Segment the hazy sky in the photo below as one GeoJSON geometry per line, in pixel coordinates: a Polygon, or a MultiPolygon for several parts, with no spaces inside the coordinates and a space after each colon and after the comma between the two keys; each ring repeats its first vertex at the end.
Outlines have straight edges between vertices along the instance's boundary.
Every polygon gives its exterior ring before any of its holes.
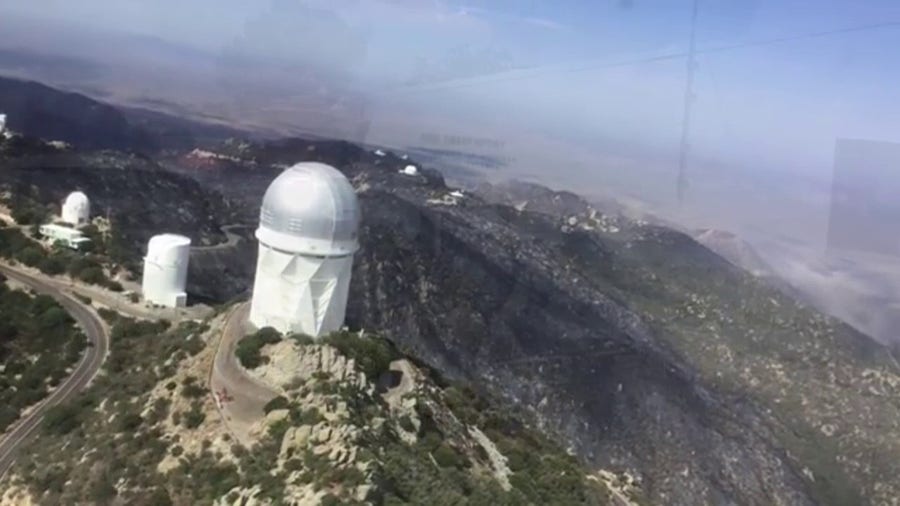
{"type": "MultiPolygon", "coordinates": [[[[836,139],[843,138],[900,142],[900,0],[699,0],[688,199],[677,206],[675,193],[692,0],[0,0],[0,48],[26,48],[106,64],[99,81],[73,84],[107,93],[102,80],[113,81],[114,95],[177,101],[187,109],[245,121],[251,115],[283,130],[299,121],[322,123],[304,104],[332,104],[346,97],[347,108],[367,125],[357,140],[404,147],[449,134],[490,139],[497,155],[514,160],[504,177],[524,177],[591,196],[610,196],[687,226],[731,229],[754,241],[786,279],[810,290],[829,310],[876,334],[893,326],[900,293],[900,259],[865,260],[838,269],[821,258],[828,233],[836,139]]],[[[873,228],[863,220],[850,227],[887,236],[897,216],[887,216],[883,229],[873,228]]],[[[448,149],[467,149],[473,145],[447,145],[448,149]]]]}
{"type": "MultiPolygon", "coordinates": [[[[148,35],[204,53],[326,67],[369,93],[373,104],[403,101],[466,121],[510,124],[549,136],[578,141],[587,146],[634,145],[670,158],[677,153],[685,79],[685,52],[689,35],[691,0],[500,0],[496,1],[404,0],[79,0],[0,0],[0,16],[13,15],[90,29],[99,35],[108,30],[148,35]]],[[[692,146],[696,158],[742,162],[744,166],[824,175],[830,172],[835,137],[900,140],[900,101],[896,100],[896,84],[900,75],[900,3],[895,0],[700,0],[697,35],[697,58],[692,146]]]]}

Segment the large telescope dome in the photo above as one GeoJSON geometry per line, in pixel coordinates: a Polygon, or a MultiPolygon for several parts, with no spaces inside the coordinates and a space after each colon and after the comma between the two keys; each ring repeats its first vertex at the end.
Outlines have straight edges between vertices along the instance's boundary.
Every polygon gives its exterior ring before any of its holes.
{"type": "Polygon", "coordinates": [[[261,209],[260,226],[255,234],[260,242],[278,250],[314,256],[342,256],[354,253],[358,248],[359,205],[355,191],[345,176],[335,168],[318,162],[302,162],[288,168],[271,183],[264,196],[261,209]]]}

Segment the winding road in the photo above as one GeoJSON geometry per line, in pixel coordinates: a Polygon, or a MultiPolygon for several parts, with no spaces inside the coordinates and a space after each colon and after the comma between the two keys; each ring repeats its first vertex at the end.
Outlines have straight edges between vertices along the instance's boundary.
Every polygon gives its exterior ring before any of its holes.
{"type": "Polygon", "coordinates": [[[0,273],[11,279],[28,286],[36,292],[52,296],[75,319],[88,338],[89,345],[72,373],[47,397],[35,406],[28,415],[16,422],[0,439],[0,477],[2,477],[15,461],[17,451],[28,438],[38,427],[48,409],[70,399],[84,389],[97,374],[109,351],[109,335],[104,323],[93,309],[81,303],[52,284],[14,268],[0,265],[0,273]]]}
{"type": "Polygon", "coordinates": [[[204,246],[191,246],[191,251],[211,251],[224,249],[233,247],[243,238],[239,235],[234,233],[232,230],[246,228],[250,228],[246,225],[238,224],[233,224],[231,225],[227,225],[220,227],[220,229],[226,237],[226,241],[227,242],[204,246]]]}
{"type": "Polygon", "coordinates": [[[227,318],[217,348],[209,379],[211,390],[220,397],[217,405],[226,425],[237,436],[241,443],[249,444],[248,432],[254,424],[265,416],[263,408],[268,401],[277,396],[278,392],[256,379],[246,374],[238,362],[235,351],[239,341],[246,333],[250,304],[246,302],[234,307],[227,318]]]}

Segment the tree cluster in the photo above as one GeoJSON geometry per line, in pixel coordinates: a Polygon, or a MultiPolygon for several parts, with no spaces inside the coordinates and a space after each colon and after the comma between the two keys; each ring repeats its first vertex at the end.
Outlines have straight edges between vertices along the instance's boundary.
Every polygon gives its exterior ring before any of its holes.
{"type": "Polygon", "coordinates": [[[4,366],[0,375],[0,432],[17,419],[23,409],[46,397],[50,388],[63,380],[67,374],[67,369],[76,363],[87,343],[86,338],[66,311],[51,297],[44,295],[33,296],[19,290],[10,289],[5,283],[0,282],[0,362],[4,366]]]}

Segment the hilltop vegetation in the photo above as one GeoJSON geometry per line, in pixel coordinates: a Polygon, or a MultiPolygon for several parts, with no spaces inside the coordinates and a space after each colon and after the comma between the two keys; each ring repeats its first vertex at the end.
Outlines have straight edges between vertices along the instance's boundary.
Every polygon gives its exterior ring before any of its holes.
{"type": "Polygon", "coordinates": [[[41,437],[31,442],[0,487],[25,491],[39,504],[115,504],[180,505],[229,504],[250,496],[264,504],[292,504],[305,494],[322,504],[511,504],[610,504],[611,493],[605,481],[590,475],[577,461],[541,435],[525,427],[513,414],[460,386],[438,385],[428,371],[417,374],[417,387],[396,398],[389,397],[392,386],[375,387],[392,378],[391,362],[403,359],[386,340],[339,333],[318,344],[299,337],[262,345],[262,354],[276,362],[284,357],[270,356],[273,346],[293,346],[302,356],[329,356],[319,367],[300,372],[284,395],[271,402],[255,443],[249,448],[236,443],[225,429],[200,378],[214,350],[204,345],[210,326],[187,322],[171,329],[165,322],[136,321],[103,311],[113,326],[111,354],[102,374],[81,397],[51,410],[44,421],[41,437]],[[480,432],[486,443],[471,435],[480,432]]]}
{"type": "MultiPolygon", "coordinates": [[[[8,479],[27,488],[39,504],[73,504],[84,503],[109,504],[114,500],[124,500],[138,504],[172,504],[165,487],[166,477],[154,470],[173,442],[161,439],[160,421],[173,415],[166,400],[146,404],[151,390],[159,383],[174,375],[178,362],[203,348],[197,333],[204,329],[196,323],[187,323],[170,329],[167,322],[133,321],[104,310],[104,316],[113,322],[110,353],[102,372],[85,392],[68,403],[53,407],[45,417],[40,436],[24,448],[8,479]],[[124,479],[121,491],[115,487],[124,479]]],[[[11,486],[8,481],[1,489],[11,486]]]]}
{"type": "Polygon", "coordinates": [[[8,287],[4,277],[0,274],[0,365],[0,433],[17,420],[23,410],[47,396],[50,390],[61,382],[77,362],[87,343],[86,338],[66,311],[51,297],[44,295],[31,295],[21,290],[8,287]]]}
{"type": "MultiPolygon", "coordinates": [[[[18,228],[0,226],[0,257],[38,269],[45,274],[52,276],[66,274],[83,282],[102,286],[114,291],[122,291],[122,284],[109,278],[108,273],[111,262],[108,256],[96,253],[76,252],[60,246],[52,245],[49,249],[35,240],[27,236],[18,228]]],[[[86,233],[89,237],[93,234],[95,229],[87,228],[86,233]]],[[[98,236],[98,244],[102,244],[98,236]]]]}
{"type": "MultiPolygon", "coordinates": [[[[297,372],[282,378],[283,395],[272,400],[266,408],[268,416],[264,423],[268,436],[279,442],[270,457],[278,470],[279,482],[288,484],[268,498],[317,499],[324,504],[360,504],[364,502],[387,505],[452,504],[491,505],[610,504],[612,494],[606,483],[586,471],[579,462],[545,437],[523,425],[521,414],[502,408],[467,387],[448,384],[431,370],[418,368],[394,349],[393,345],[378,336],[361,337],[350,332],[336,332],[316,342],[301,338],[272,341],[262,347],[263,359],[253,372],[271,382],[275,370],[297,372]]],[[[241,489],[238,493],[252,497],[255,491],[241,489]]],[[[634,490],[625,502],[637,499],[634,490]]]]}

